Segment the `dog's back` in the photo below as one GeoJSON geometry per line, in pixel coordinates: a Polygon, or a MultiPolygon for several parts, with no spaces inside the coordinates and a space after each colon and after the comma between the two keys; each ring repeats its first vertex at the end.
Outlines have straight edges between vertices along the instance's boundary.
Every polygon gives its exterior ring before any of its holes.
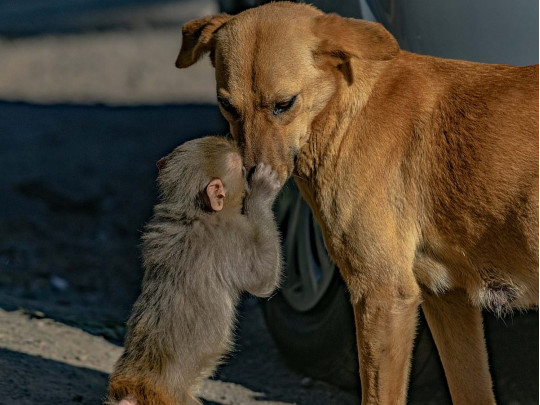
{"type": "Polygon", "coordinates": [[[429,259],[431,267],[444,268],[446,287],[460,287],[468,291],[469,297],[475,304],[498,311],[538,304],[538,66],[519,67],[480,64],[404,54],[405,58],[424,61],[424,86],[431,92],[429,114],[424,116],[425,122],[420,124],[416,133],[422,146],[422,159],[418,159],[421,168],[417,173],[416,189],[422,202],[418,212],[422,237],[419,268],[423,268],[422,260],[429,259]]]}

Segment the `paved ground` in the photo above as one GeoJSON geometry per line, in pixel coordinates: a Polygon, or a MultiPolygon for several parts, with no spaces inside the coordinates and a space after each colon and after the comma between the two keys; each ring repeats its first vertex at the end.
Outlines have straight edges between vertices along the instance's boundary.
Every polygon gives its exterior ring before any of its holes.
{"type": "MultiPolygon", "coordinates": [[[[142,274],[138,246],[141,228],[149,217],[154,199],[155,161],[182,141],[201,135],[226,131],[226,126],[216,109],[213,73],[208,60],[182,72],[172,66],[180,44],[180,28],[182,21],[218,11],[212,0],[120,0],[113,2],[102,0],[28,0],[23,3],[0,3],[0,124],[0,356],[0,405],[99,403],[105,392],[108,374],[121,351],[124,322],[137,295],[142,274]]],[[[350,405],[359,403],[356,393],[305,379],[285,368],[264,324],[258,304],[247,298],[240,309],[237,348],[227,365],[205,384],[200,394],[210,404],[263,404],[350,405]]],[[[533,313],[502,321],[486,318],[500,404],[538,404],[538,316],[533,313]]],[[[431,382],[412,399],[415,404],[448,404],[444,384],[431,382]]]]}
{"type": "Polygon", "coordinates": [[[193,18],[219,13],[213,0],[152,1],[56,0],[49,2],[49,8],[40,1],[30,0],[24,5],[14,6],[0,5],[0,41],[0,99],[44,103],[75,103],[82,104],[103,103],[117,105],[129,105],[198,102],[215,102],[214,72],[208,59],[182,71],[175,68],[174,63],[181,44],[181,23],[193,18]],[[23,36],[13,37],[15,32],[23,36]],[[117,6],[111,9],[113,2],[117,6]]]}

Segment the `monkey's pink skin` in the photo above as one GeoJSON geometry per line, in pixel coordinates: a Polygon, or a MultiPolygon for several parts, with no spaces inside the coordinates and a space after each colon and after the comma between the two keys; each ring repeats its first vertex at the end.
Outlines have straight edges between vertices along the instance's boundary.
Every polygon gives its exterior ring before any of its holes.
{"type": "Polygon", "coordinates": [[[157,168],[160,170],[164,167],[167,161],[167,157],[161,157],[156,163],[157,168]]]}
{"type": "Polygon", "coordinates": [[[121,400],[118,405],[137,405],[137,401],[135,399],[131,398],[125,398],[121,400]]]}

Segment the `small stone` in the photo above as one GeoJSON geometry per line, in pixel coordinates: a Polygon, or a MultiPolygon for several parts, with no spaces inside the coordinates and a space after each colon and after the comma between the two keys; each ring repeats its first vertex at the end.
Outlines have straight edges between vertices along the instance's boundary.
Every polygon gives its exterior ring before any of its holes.
{"type": "Polygon", "coordinates": [[[61,277],[56,275],[52,275],[49,280],[52,287],[57,290],[60,291],[64,291],[68,289],[69,288],[69,284],[67,280],[61,277]]]}
{"type": "Polygon", "coordinates": [[[40,319],[46,318],[45,317],[45,313],[42,313],[44,312],[37,310],[33,310],[35,311],[30,311],[29,314],[31,318],[40,319]]]}
{"type": "Polygon", "coordinates": [[[309,387],[313,386],[313,380],[309,377],[304,377],[301,381],[301,386],[305,388],[309,388],[309,387]]]}

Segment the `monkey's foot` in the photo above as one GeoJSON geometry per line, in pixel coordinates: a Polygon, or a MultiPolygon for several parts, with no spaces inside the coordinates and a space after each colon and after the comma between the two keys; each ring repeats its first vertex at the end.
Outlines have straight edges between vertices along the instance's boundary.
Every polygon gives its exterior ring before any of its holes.
{"type": "Polygon", "coordinates": [[[138,405],[137,400],[131,397],[129,397],[121,400],[118,405],[138,405]]]}

